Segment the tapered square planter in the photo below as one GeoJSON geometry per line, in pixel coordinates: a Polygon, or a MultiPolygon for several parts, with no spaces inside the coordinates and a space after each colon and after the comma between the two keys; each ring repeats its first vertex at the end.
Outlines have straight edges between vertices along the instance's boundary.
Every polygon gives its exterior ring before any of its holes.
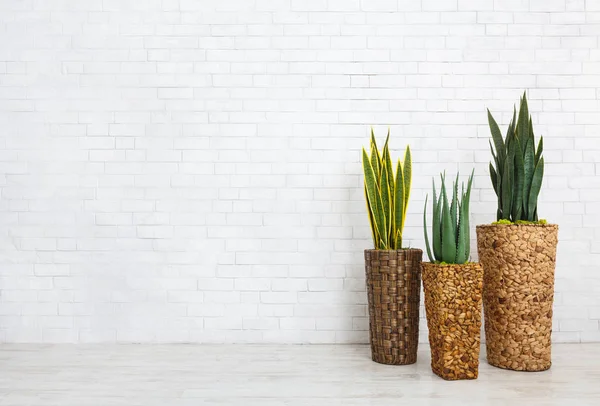
{"type": "Polygon", "coordinates": [[[479,258],[484,270],[484,306],[487,360],[491,365],[502,368],[523,371],[541,371],[551,368],[551,342],[554,288],[554,277],[558,236],[558,225],[477,225],[477,235],[479,258]]]}
{"type": "Polygon", "coordinates": [[[425,294],[425,303],[431,353],[431,366],[434,373],[446,380],[476,379],[478,374],[480,346],[481,313],[482,297],[483,269],[478,263],[457,264],[445,264],[423,263],[423,282],[425,294]]]}
{"type": "Polygon", "coordinates": [[[421,274],[422,249],[407,249],[405,250],[365,250],[365,260],[370,330],[370,342],[373,361],[384,364],[403,365],[415,363],[417,359],[421,274]]]}

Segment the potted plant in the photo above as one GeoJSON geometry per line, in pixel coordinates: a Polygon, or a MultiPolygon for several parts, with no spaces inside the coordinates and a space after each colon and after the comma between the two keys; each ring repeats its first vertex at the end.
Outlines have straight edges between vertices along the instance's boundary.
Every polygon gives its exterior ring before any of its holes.
{"type": "Polygon", "coordinates": [[[363,147],[362,156],[364,175],[364,185],[367,207],[373,240],[374,248],[365,250],[365,261],[370,327],[370,341],[373,361],[385,364],[411,364],[416,362],[418,341],[420,289],[420,278],[422,250],[416,249],[404,249],[402,244],[403,230],[411,186],[411,160],[410,147],[406,148],[404,163],[398,162],[394,170],[389,149],[389,131],[383,150],[379,152],[372,130],[369,155],[363,147]]]}
{"type": "Polygon", "coordinates": [[[538,198],[544,173],[543,140],[541,136],[536,148],[532,123],[525,94],[522,95],[518,117],[515,109],[504,140],[498,126],[488,109],[488,119],[494,145],[490,142],[493,160],[490,164],[490,176],[498,199],[497,222],[490,225],[477,225],[477,238],[479,258],[484,270],[484,291],[483,295],[487,352],[487,359],[490,364],[501,368],[524,371],[541,371],[551,367],[551,341],[554,287],[554,276],[558,238],[558,227],[538,218],[538,198]]]}
{"type": "Polygon", "coordinates": [[[453,195],[450,203],[446,190],[445,175],[441,175],[441,188],[439,200],[437,196],[435,182],[433,182],[432,252],[428,236],[426,214],[428,196],[425,201],[424,218],[424,232],[427,252],[430,262],[422,263],[426,312],[431,353],[431,366],[434,373],[446,380],[477,379],[479,362],[483,273],[482,267],[478,263],[468,262],[470,257],[470,238],[469,205],[473,176],[473,172],[468,180],[466,190],[463,182],[460,197],[458,191],[458,175],[452,189],[453,195]]]}

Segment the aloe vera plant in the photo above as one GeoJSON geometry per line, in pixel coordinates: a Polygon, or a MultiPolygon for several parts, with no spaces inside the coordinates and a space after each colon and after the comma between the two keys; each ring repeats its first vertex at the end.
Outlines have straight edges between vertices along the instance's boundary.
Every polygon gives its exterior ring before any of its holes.
{"type": "Polygon", "coordinates": [[[543,144],[543,137],[541,137],[536,149],[532,122],[527,103],[525,92],[520,100],[520,109],[517,116],[516,107],[505,138],[504,140],[498,125],[488,109],[488,120],[494,145],[490,142],[494,165],[490,163],[489,168],[491,180],[498,199],[497,220],[508,220],[512,222],[522,221],[537,222],[538,218],[537,204],[544,173],[543,144]]]}
{"type": "Polygon", "coordinates": [[[460,197],[458,191],[458,174],[452,189],[453,196],[450,202],[446,191],[445,174],[441,174],[441,187],[439,199],[436,192],[435,180],[433,183],[433,203],[432,234],[433,256],[427,230],[427,222],[426,218],[428,195],[425,200],[424,219],[424,231],[427,253],[431,262],[443,262],[451,264],[464,264],[469,260],[470,250],[470,237],[469,206],[473,175],[473,171],[468,180],[466,190],[463,182],[460,197]]]}
{"type": "Polygon", "coordinates": [[[370,143],[370,155],[363,147],[362,154],[364,177],[364,186],[367,206],[374,245],[375,249],[386,250],[402,249],[402,235],[405,222],[408,203],[411,187],[412,169],[410,149],[407,145],[403,164],[399,159],[395,169],[392,164],[389,148],[389,130],[382,152],[378,149],[373,130],[372,129],[370,143]]]}

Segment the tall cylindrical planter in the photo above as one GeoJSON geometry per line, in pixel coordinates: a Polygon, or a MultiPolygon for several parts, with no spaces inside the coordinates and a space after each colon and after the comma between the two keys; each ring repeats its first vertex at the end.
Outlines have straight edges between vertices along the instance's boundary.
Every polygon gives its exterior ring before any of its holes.
{"type": "Polygon", "coordinates": [[[477,234],[479,258],[484,270],[484,307],[487,359],[491,365],[502,368],[523,371],[541,371],[549,369],[551,365],[551,344],[554,286],[554,276],[558,238],[558,225],[477,225],[477,234]]]}
{"type": "Polygon", "coordinates": [[[373,361],[384,364],[403,365],[415,363],[417,358],[421,273],[422,250],[416,249],[404,250],[365,250],[365,261],[370,329],[370,342],[373,361]]]}
{"type": "Polygon", "coordinates": [[[480,344],[481,315],[483,275],[482,267],[478,263],[456,264],[445,264],[423,263],[423,283],[425,295],[425,303],[431,353],[431,366],[434,373],[446,380],[476,379],[478,375],[480,344]]]}

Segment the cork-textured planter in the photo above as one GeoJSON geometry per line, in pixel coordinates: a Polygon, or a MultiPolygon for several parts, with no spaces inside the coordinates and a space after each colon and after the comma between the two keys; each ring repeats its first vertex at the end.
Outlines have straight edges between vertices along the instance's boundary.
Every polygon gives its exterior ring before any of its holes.
{"type": "Polygon", "coordinates": [[[365,250],[365,261],[370,329],[370,342],[373,361],[384,364],[402,365],[413,364],[417,359],[421,273],[422,250],[416,249],[404,250],[365,250]]]}
{"type": "Polygon", "coordinates": [[[480,346],[481,312],[482,299],[483,269],[478,263],[457,264],[445,264],[423,263],[423,283],[425,295],[425,303],[431,353],[431,366],[434,373],[446,380],[474,379],[478,377],[480,346]]]}
{"type": "Polygon", "coordinates": [[[558,238],[558,225],[479,225],[477,229],[477,234],[479,258],[484,270],[484,286],[483,295],[487,356],[487,360],[491,365],[502,368],[521,371],[541,371],[549,369],[551,365],[551,342],[554,288],[554,276],[558,238]]]}

